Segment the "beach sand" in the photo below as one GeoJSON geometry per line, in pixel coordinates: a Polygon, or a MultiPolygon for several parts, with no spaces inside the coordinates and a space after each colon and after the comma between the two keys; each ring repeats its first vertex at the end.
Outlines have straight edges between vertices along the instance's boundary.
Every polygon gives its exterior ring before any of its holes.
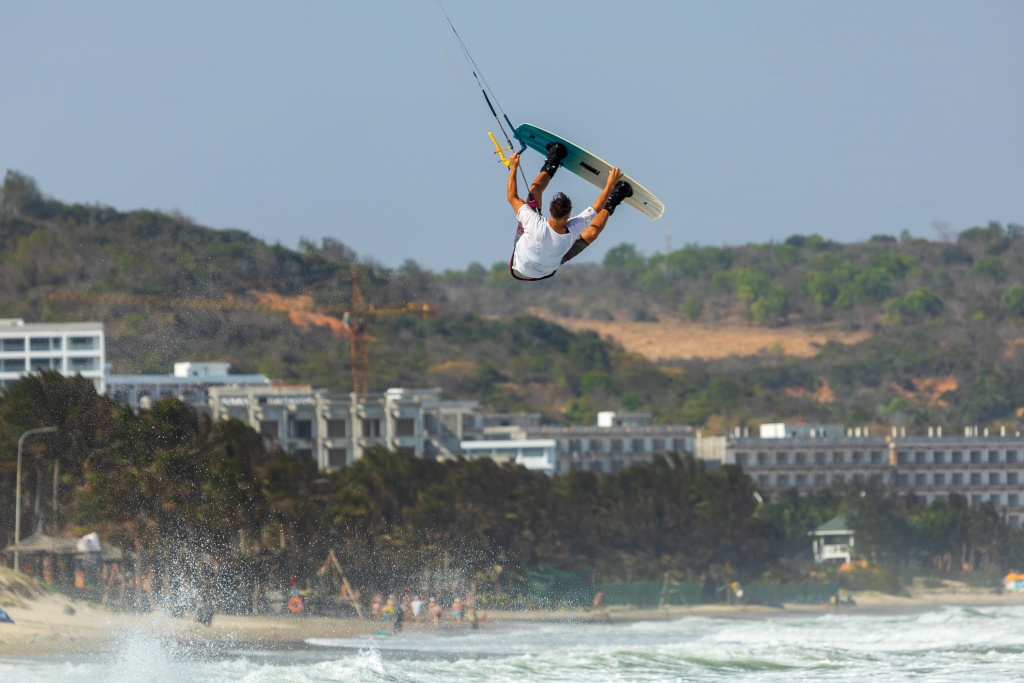
{"type": "MultiPolygon", "coordinates": [[[[0,623],[0,656],[45,655],[115,651],[129,634],[145,634],[162,641],[175,641],[191,647],[222,648],[284,648],[308,638],[339,638],[370,635],[387,626],[379,622],[351,618],[281,615],[237,616],[217,614],[209,627],[197,623],[193,616],[172,618],[159,611],[141,615],[120,612],[44,590],[37,582],[8,570],[0,570],[0,604],[16,623],[0,623]]],[[[784,615],[835,612],[835,607],[788,604],[782,609],[760,606],[698,605],[639,610],[616,605],[600,612],[578,611],[534,611],[526,612],[480,611],[489,622],[560,622],[564,623],[617,622],[678,619],[692,616],[745,619],[776,618],[784,615]]],[[[997,594],[988,589],[973,589],[950,582],[941,589],[911,588],[908,597],[871,592],[855,593],[856,606],[840,605],[841,614],[890,614],[920,612],[947,606],[991,606],[1024,605],[1024,594],[1010,593],[997,594]]],[[[430,627],[408,624],[410,630],[430,627]]]]}

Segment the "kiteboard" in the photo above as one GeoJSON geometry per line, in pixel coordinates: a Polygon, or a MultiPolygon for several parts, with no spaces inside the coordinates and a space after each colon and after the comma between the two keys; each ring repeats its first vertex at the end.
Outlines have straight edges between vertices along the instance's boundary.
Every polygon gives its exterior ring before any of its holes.
{"type": "MultiPolygon", "coordinates": [[[[567,154],[561,166],[599,188],[604,188],[610,171],[613,167],[605,161],[582,148],[548,131],[529,124],[522,124],[515,129],[515,138],[525,145],[547,157],[547,144],[558,142],[566,146],[567,154]]],[[[623,174],[623,179],[630,183],[634,194],[622,202],[631,206],[655,221],[664,214],[664,204],[649,191],[628,175],[623,174]]]]}

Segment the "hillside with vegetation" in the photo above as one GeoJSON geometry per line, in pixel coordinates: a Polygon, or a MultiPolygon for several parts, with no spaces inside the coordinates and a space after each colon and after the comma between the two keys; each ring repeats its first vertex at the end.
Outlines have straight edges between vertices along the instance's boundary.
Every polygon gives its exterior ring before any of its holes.
{"type": "Polygon", "coordinates": [[[628,244],[613,248],[601,264],[568,265],[551,281],[519,285],[508,276],[506,262],[435,274],[410,260],[394,270],[358,256],[336,239],[302,240],[297,250],[266,243],[241,231],[204,228],[183,215],[66,203],[44,196],[30,176],[8,171],[0,195],[0,316],[37,321],[101,320],[107,325],[107,354],[117,373],[167,373],[178,360],[227,360],[240,372],[259,372],[288,381],[346,391],[351,385],[348,341],[317,321],[303,323],[266,301],[269,294],[286,303],[304,297],[316,313],[337,318],[352,306],[352,270],[356,269],[366,301],[386,308],[413,301],[437,303],[440,313],[431,319],[416,315],[378,317],[371,324],[371,389],[399,386],[441,386],[449,398],[477,398],[494,410],[536,410],[555,422],[588,423],[603,409],[649,410],[661,421],[684,421],[716,430],[770,420],[825,420],[887,428],[1000,423],[1016,430],[1024,402],[1024,361],[1019,344],[1024,330],[1024,228],[995,222],[935,241],[878,236],[865,243],[841,244],[812,235],[791,237],[781,244],[684,248],[647,257],[628,244]],[[755,345],[750,352],[724,357],[643,357],[593,332],[569,330],[558,321],[578,327],[588,320],[613,325],[668,323],[763,338],[799,332],[812,340],[799,355],[783,344],[755,345]]]}

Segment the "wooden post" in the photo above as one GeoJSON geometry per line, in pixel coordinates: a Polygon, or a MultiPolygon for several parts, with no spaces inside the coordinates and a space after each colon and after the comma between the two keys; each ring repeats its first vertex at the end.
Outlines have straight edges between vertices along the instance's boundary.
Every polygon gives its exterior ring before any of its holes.
{"type": "Polygon", "coordinates": [[[351,602],[356,611],[358,617],[362,619],[363,615],[357,598],[349,583],[333,550],[329,551],[329,558],[339,574],[351,602]]]}
{"type": "Polygon", "coordinates": [[[57,532],[58,502],[59,478],[59,459],[55,458],[54,462],[53,481],[52,512],[53,517],[52,520],[50,533],[56,536],[57,532]]]}
{"type": "Polygon", "coordinates": [[[109,565],[109,575],[104,588],[101,601],[102,604],[106,604],[109,596],[110,590],[113,586],[119,572],[119,563],[116,562],[109,565]]]}

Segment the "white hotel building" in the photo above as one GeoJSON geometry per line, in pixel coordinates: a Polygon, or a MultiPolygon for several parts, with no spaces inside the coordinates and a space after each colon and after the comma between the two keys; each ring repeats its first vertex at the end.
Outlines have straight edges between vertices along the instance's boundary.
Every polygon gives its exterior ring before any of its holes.
{"type": "Polygon", "coordinates": [[[98,393],[104,393],[105,341],[103,322],[62,323],[26,323],[21,319],[0,319],[0,391],[27,374],[51,369],[69,377],[80,374],[93,382],[98,393]]]}

